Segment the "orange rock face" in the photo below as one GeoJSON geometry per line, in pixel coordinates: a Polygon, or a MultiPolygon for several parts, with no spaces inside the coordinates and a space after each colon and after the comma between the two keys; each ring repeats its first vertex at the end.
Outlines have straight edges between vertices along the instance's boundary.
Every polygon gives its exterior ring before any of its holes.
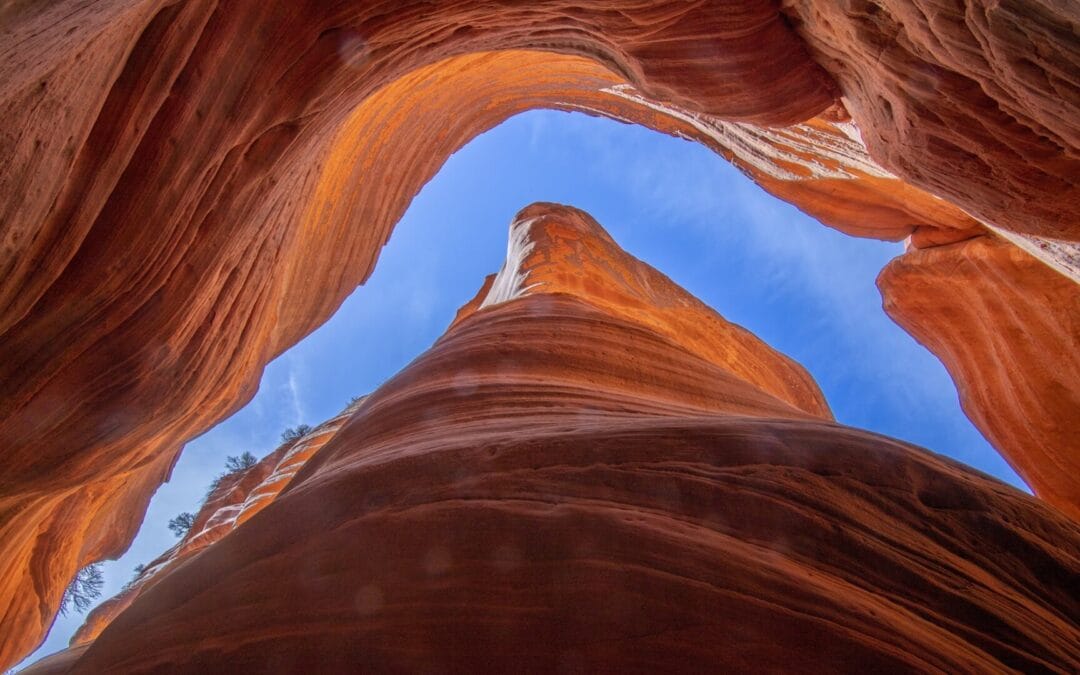
{"type": "Polygon", "coordinates": [[[562,206],[533,205],[512,224],[507,261],[436,345],[366,399],[266,509],[186,562],[166,568],[84,651],[50,658],[32,672],[203,672],[223,664],[254,671],[510,671],[524,663],[541,671],[609,672],[794,669],[801,672],[1073,670],[1080,665],[1080,610],[1072,590],[1080,558],[1080,526],[1030,496],[916,447],[831,423],[815,385],[799,367],[709,310],[654,270],[627,255],[585,214],[562,206]],[[685,337],[670,328],[694,317],[701,330],[685,337]]]}
{"type": "Polygon", "coordinates": [[[117,595],[101,604],[89,613],[85,622],[71,639],[72,648],[89,643],[121,612],[135,600],[141,592],[172,567],[218,541],[272,502],[308,459],[331,438],[356,408],[358,404],[352,404],[343,412],[294,442],[284,444],[251,467],[238,474],[226,476],[209,495],[198,512],[190,529],[178,544],[147,564],[141,573],[117,595]]]}
{"type": "Polygon", "coordinates": [[[890,263],[878,278],[886,310],[897,322],[943,360],[957,383],[963,409],[996,446],[1014,449],[1007,457],[1040,496],[1080,522],[1080,452],[1080,360],[1080,298],[1074,281],[1039,262],[1016,247],[986,236],[956,244],[906,254],[890,263]],[[999,365],[993,372],[984,367],[987,359],[999,365]]]}
{"type": "Polygon", "coordinates": [[[837,81],[848,110],[864,131],[871,153],[885,166],[913,184],[962,206],[968,212],[1007,230],[1075,241],[1080,238],[1080,91],[1080,42],[1076,37],[1080,11],[1075,4],[1045,0],[977,0],[960,4],[935,0],[784,0],[785,10],[819,61],[837,81]]]}
{"type": "MultiPolygon", "coordinates": [[[[1047,2],[972,2],[959,9],[929,0],[881,0],[863,3],[750,0],[614,0],[598,10],[556,0],[486,5],[471,0],[325,3],[104,0],[92,2],[7,2],[0,12],[0,355],[0,624],[0,665],[13,662],[40,641],[68,581],[79,566],[123,551],[184,442],[239,408],[254,392],[263,366],[325,320],[373,268],[380,248],[411,198],[449,155],[477,134],[526,109],[548,107],[606,115],[699,140],[731,160],[766,189],[847,233],[937,246],[998,232],[1060,270],[1080,236],[1076,9],[1047,2]]],[[[1073,499],[1078,478],[1043,465],[1022,434],[990,426],[980,426],[1038,491],[1073,499]]],[[[1076,415],[1049,402],[1061,392],[1030,388],[1009,365],[975,357],[977,373],[959,388],[999,379],[1008,396],[1034,396],[1043,410],[1076,415]]],[[[938,319],[895,315],[901,323],[940,324],[938,319]]],[[[1076,440],[1049,454],[1075,457],[1076,440]]]]}

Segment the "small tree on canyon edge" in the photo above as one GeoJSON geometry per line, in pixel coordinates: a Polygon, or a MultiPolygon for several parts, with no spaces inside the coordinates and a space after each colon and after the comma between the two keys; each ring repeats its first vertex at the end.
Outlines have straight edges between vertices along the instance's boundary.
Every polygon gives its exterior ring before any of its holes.
{"type": "MultiPolygon", "coordinates": [[[[225,471],[212,480],[204,497],[204,503],[217,489],[225,479],[250,468],[259,461],[251,452],[246,451],[239,456],[227,456],[225,464],[225,471]]],[[[169,520],[168,525],[169,529],[179,538],[185,536],[195,521],[196,515],[189,512],[184,512],[169,520]]]]}
{"type": "Polygon", "coordinates": [[[245,451],[240,457],[232,456],[228,456],[226,460],[226,475],[231,474],[248,469],[256,464],[258,460],[252,453],[245,451]]]}
{"type": "Polygon", "coordinates": [[[294,428],[291,427],[286,429],[281,436],[283,442],[292,442],[298,440],[311,432],[312,428],[306,424],[302,424],[294,428]]]}
{"type": "Polygon", "coordinates": [[[191,528],[195,520],[195,514],[188,512],[184,512],[169,520],[168,524],[168,528],[175,534],[177,538],[182,538],[191,528]]]}
{"type": "Polygon", "coordinates": [[[238,473],[245,471],[256,464],[258,460],[252,453],[245,451],[241,456],[227,456],[225,466],[226,470],[213,479],[208,487],[206,494],[204,498],[204,503],[215,492],[224,480],[238,473]]]}
{"type": "Polygon", "coordinates": [[[69,610],[73,608],[80,613],[85,612],[96,598],[101,597],[104,580],[100,563],[93,563],[79,570],[69,585],[65,590],[60,603],[59,612],[65,616],[69,610]]]}
{"type": "Polygon", "coordinates": [[[133,576],[128,582],[124,584],[123,589],[127,589],[131,587],[138,579],[146,569],[146,564],[139,564],[134,567],[133,572],[133,576]]]}

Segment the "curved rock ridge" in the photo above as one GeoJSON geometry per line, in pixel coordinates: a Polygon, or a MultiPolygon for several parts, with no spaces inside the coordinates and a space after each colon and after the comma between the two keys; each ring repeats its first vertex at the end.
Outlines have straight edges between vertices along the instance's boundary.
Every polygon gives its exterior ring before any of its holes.
{"type": "Polygon", "coordinates": [[[567,96],[550,107],[614,118],[633,124],[640,124],[702,144],[725,157],[766,191],[797,206],[826,225],[853,236],[892,240],[910,237],[914,246],[925,246],[977,236],[987,231],[987,226],[954,205],[910,185],[890,173],[868,155],[859,130],[840,103],[803,123],[780,128],[726,121],[650,99],[628,84],[613,84],[599,88],[600,97],[567,96]]]}
{"type": "MultiPolygon", "coordinates": [[[[832,420],[832,415],[820,389],[802,366],[784,357],[746,330],[729,322],[653,268],[623,251],[592,217],[576,208],[540,202],[523,209],[510,227],[507,260],[489,288],[485,284],[479,310],[528,295],[568,294],[599,308],[604,314],[644,325],[697,356],[810,415],[832,420]]],[[[455,323],[470,315],[464,307],[458,314],[455,323]]]]}
{"type": "Polygon", "coordinates": [[[226,476],[207,497],[187,534],[174,546],[153,560],[117,595],[102,603],[89,613],[85,622],[72,637],[70,644],[73,649],[93,641],[108,624],[134,601],[143,590],[153,584],[155,579],[175,565],[220,540],[273,501],[308,459],[332,437],[363,402],[361,398],[349,405],[338,415],[320,425],[298,440],[284,444],[251,467],[235,475],[226,476]]]}
{"type": "MultiPolygon", "coordinates": [[[[526,292],[480,307],[493,290],[492,277],[434,346],[368,397],[268,507],[197,555],[165,570],[81,653],[54,656],[27,672],[203,672],[224,667],[255,671],[447,671],[514,670],[589,672],[699,672],[722,665],[735,671],[866,672],[1073,672],[1080,664],[1080,605],[1072,590],[1080,568],[1080,525],[1025,493],[924,450],[810,415],[777,398],[748,376],[739,377],[662,331],[667,308],[685,306],[689,295],[671,284],[651,286],[653,305],[621,315],[630,269],[641,279],[643,265],[615,247],[583,212],[551,205],[533,205],[519,214],[511,233],[528,229],[528,256],[509,255],[506,266],[527,274],[526,292]],[[600,250],[610,265],[589,263],[600,250]]],[[[712,332],[717,352],[748,348],[756,339],[743,331],[712,332]]],[[[790,363],[775,352],[761,366],[784,372],[790,363]]]]}
{"type": "MultiPolygon", "coordinates": [[[[913,245],[920,246],[973,237],[985,232],[985,226],[959,208],[906,183],[876,162],[868,153],[858,127],[840,102],[819,116],[796,125],[778,128],[728,121],[682,109],[677,106],[650,99],[625,83],[603,88],[603,92],[641,107],[623,112],[626,121],[658,126],[676,135],[705,144],[732,161],[744,173],[770,193],[792,203],[829,226],[855,236],[894,240],[911,237],[913,245]],[[660,116],[652,123],[639,109],[652,110],[660,116]]],[[[608,104],[605,109],[593,109],[596,114],[611,114],[622,107],[608,104]]]]}
{"type": "MultiPolygon", "coordinates": [[[[235,411],[254,394],[262,367],[328,318],[350,292],[366,279],[406,204],[448,156],[477,134],[524,110],[543,107],[592,112],[695,139],[729,158],[764,188],[841,231],[932,247],[998,231],[1059,270],[1074,269],[1080,214],[1077,192],[1077,12],[1071,5],[977,0],[962,7],[929,0],[882,0],[846,3],[788,0],[780,14],[772,0],[613,0],[597,10],[553,0],[480,6],[472,0],[269,4],[258,0],[8,2],[0,10],[0,318],[0,625],[0,665],[15,661],[42,638],[68,580],[83,564],[122,553],[134,534],[152,492],[166,479],[182,444],[235,411]]],[[[1040,458],[984,429],[1026,479],[1040,458]]],[[[1039,494],[1076,494],[1076,475],[1047,475],[1039,494]]],[[[984,359],[979,379],[1025,376],[984,359]]],[[[1014,395],[1032,385],[1021,379],[1002,386],[1014,395]]]]}
{"type": "Polygon", "coordinates": [[[1076,4],[1051,0],[979,0],[961,5],[937,0],[852,0],[844,3],[815,0],[783,0],[785,14],[842,91],[844,104],[863,130],[871,155],[893,172],[925,190],[950,200],[980,219],[1011,231],[1073,241],[1080,240],[1080,76],[1079,9],[1076,4]]]}
{"type": "Polygon", "coordinates": [[[1020,249],[988,236],[951,245],[908,253],[890,262],[877,278],[888,314],[931,351],[939,355],[957,384],[962,408],[995,446],[1013,450],[1005,456],[1039,496],[1080,522],[1080,434],[1080,294],[1074,281],[1040,264],[1020,249]],[[994,372],[983,367],[988,359],[998,364],[994,372]]]}

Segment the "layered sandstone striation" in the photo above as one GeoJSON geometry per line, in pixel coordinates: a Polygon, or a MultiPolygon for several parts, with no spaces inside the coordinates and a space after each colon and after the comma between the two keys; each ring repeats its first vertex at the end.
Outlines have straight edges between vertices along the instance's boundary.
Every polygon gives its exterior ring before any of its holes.
{"type": "MultiPolygon", "coordinates": [[[[998,232],[1059,272],[1075,268],[1080,233],[1076,10],[1061,3],[977,0],[960,7],[924,0],[839,3],[791,0],[780,9],[770,0],[616,0],[588,9],[559,0],[482,5],[471,0],[327,3],[295,3],[129,0],[7,2],[0,14],[0,355],[0,624],[0,665],[13,662],[40,641],[71,575],[88,562],[118,554],[128,545],[153,491],[167,476],[183,443],[239,408],[254,393],[262,366],[324,321],[373,268],[379,251],[415,192],[469,139],[524,109],[547,107],[605,115],[696,140],[723,154],[766,189],[841,231],[932,247],[998,232]]],[[[993,411],[971,415],[1037,492],[1074,513],[1077,477],[1045,465],[1045,455],[1076,457],[1075,439],[1055,451],[1033,451],[1022,434],[986,426],[993,411]]],[[[1044,411],[1076,415],[1045,400],[1062,397],[1023,370],[975,355],[973,369],[950,362],[958,346],[948,331],[931,340],[965,390],[998,380],[1005,395],[1035,397],[1044,411]]],[[[945,305],[899,303],[893,314],[904,324],[949,322],[945,305]],[[930,316],[899,316],[915,305],[930,316]]],[[[991,316],[984,331],[995,341],[1021,340],[1003,317],[991,316]]],[[[1061,330],[1047,330],[1043,348],[1063,355],[1068,345],[1047,342],[1061,330]]]]}
{"type": "Polygon", "coordinates": [[[320,425],[301,438],[281,445],[253,466],[238,473],[225,475],[211,491],[197,513],[191,528],[177,544],[153,560],[117,595],[94,608],[71,640],[72,650],[93,641],[108,624],[158,578],[169,569],[223,538],[272,502],[309,458],[331,438],[360,404],[362,400],[352,403],[340,414],[320,425]]]}
{"type": "Polygon", "coordinates": [[[952,201],[983,220],[1017,232],[1076,241],[1080,236],[1080,114],[1080,42],[1077,38],[1080,11],[1075,4],[1053,0],[979,0],[965,4],[935,0],[783,0],[784,10],[817,59],[837,81],[846,107],[862,128],[871,153],[885,166],[921,188],[952,201]]]}
{"type": "Polygon", "coordinates": [[[186,562],[164,570],[86,648],[42,662],[33,672],[201,672],[223,666],[266,672],[316,669],[321,672],[514,670],[526,662],[535,671],[694,672],[721,664],[736,671],[865,672],[1074,671],[1080,663],[1080,608],[1072,588],[1080,568],[1080,525],[1032,497],[922,449],[831,422],[815,384],[798,366],[702,305],[666,278],[623,252],[587,214],[565,207],[535,204],[521,212],[511,228],[507,261],[432,348],[367,398],[263,511],[186,562]],[[701,329],[686,337],[668,328],[695,318],[701,329]]]}
{"type": "Polygon", "coordinates": [[[578,210],[540,202],[521,210],[510,227],[506,263],[475,299],[460,310],[453,325],[463,321],[475,311],[526,295],[538,296],[532,304],[541,304],[544,296],[566,295],[583,298],[610,317],[645,326],[700,358],[719,367],[739,379],[747,381],[797,410],[820,418],[833,419],[826,402],[816,384],[802,366],[782,356],[744,328],[728,322],[703,303],[673,284],[666,276],[623,252],[609,235],[589,215],[578,210]]]}

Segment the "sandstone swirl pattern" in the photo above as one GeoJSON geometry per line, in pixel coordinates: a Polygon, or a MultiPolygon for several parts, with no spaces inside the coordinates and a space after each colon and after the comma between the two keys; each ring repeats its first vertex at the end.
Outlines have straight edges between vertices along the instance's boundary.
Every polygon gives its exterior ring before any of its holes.
{"type": "Polygon", "coordinates": [[[1019,298],[1037,285],[1040,307],[1072,309],[1078,296],[1080,60],[1075,4],[1038,0],[974,0],[960,5],[932,0],[697,0],[614,0],[604,3],[381,0],[269,3],[262,0],[51,0],[0,5],[0,513],[0,663],[11,663],[39,642],[75,569],[126,548],[156,487],[166,479],[182,444],[240,407],[253,393],[263,365],[322,323],[373,268],[381,245],[415,193],[451,153],[478,133],[525,109],[547,107],[606,115],[697,140],[727,157],[766,189],[845,233],[911,242],[917,250],[961,244],[881,283],[897,321],[936,332],[923,336],[953,371],[971,417],[1039,495],[1074,518],[1080,516],[1075,425],[1079,383],[1053,374],[1063,354],[1076,353],[1076,314],[954,311],[937,282],[969,262],[983,270],[983,292],[1019,298]],[[1018,246],[1017,265],[981,255],[981,240],[1002,237],[1018,246]],[[1037,348],[1012,354],[1034,324],[1037,348]],[[994,354],[961,355],[968,345],[995,345],[994,354]],[[1067,278],[1043,284],[1045,267],[1067,278]]]}
{"type": "Polygon", "coordinates": [[[223,666],[261,672],[441,671],[694,672],[720,667],[744,673],[796,668],[797,672],[1070,672],[1080,666],[1080,607],[1074,591],[1080,568],[1080,526],[1025,494],[924,450],[833,423],[814,384],[801,368],[707,308],[655,271],[621,251],[590,217],[574,209],[541,203],[521,212],[511,232],[524,230],[500,274],[518,277],[524,290],[484,305],[496,289],[491,277],[434,347],[364,400],[271,504],[244,524],[184,563],[168,568],[88,646],[43,662],[31,672],[204,672],[223,666]],[[703,328],[687,340],[667,328],[693,319],[703,328]]]}

